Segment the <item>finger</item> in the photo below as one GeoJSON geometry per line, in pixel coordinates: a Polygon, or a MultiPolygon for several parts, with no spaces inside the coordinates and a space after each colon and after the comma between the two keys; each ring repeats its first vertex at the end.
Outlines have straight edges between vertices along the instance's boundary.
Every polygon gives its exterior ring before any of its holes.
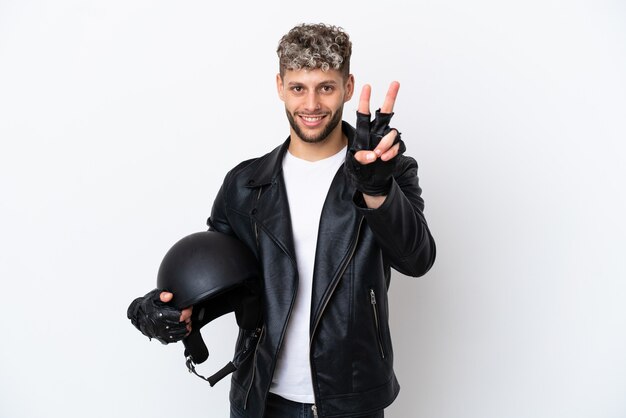
{"type": "Polygon", "coordinates": [[[358,112],[364,114],[370,114],[370,108],[371,86],[367,84],[363,86],[360,97],[359,102],[358,108],[358,112]]]}
{"type": "Polygon", "coordinates": [[[374,151],[377,156],[380,156],[389,150],[393,146],[395,139],[397,135],[397,131],[393,128],[389,133],[382,138],[377,146],[374,151]]]}
{"type": "Polygon", "coordinates": [[[180,318],[180,322],[186,322],[191,319],[192,313],[192,307],[190,307],[183,309],[181,312],[180,318]]]}
{"type": "Polygon", "coordinates": [[[380,157],[382,161],[388,161],[396,157],[397,156],[399,151],[400,145],[401,144],[397,143],[390,149],[384,153],[380,157]]]}
{"type": "Polygon", "coordinates": [[[390,85],[383,104],[381,108],[381,113],[391,113],[393,110],[400,86],[399,82],[393,81],[390,85]]]}
{"type": "Polygon", "coordinates": [[[358,162],[363,165],[369,164],[375,161],[377,157],[377,156],[373,151],[363,150],[362,150],[355,153],[354,157],[357,161],[358,162]]]}
{"type": "Polygon", "coordinates": [[[169,292],[161,292],[160,295],[160,300],[165,303],[169,302],[172,300],[173,296],[173,294],[169,292]]]}

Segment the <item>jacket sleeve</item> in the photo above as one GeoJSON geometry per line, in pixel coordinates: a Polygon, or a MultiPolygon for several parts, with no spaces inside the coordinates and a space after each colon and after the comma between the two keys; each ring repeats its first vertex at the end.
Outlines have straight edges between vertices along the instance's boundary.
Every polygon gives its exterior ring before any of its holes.
{"type": "Polygon", "coordinates": [[[423,213],[424,205],[417,175],[418,164],[413,158],[405,156],[399,156],[398,166],[394,176],[392,187],[384,202],[379,208],[373,209],[367,208],[360,192],[355,193],[354,201],[359,211],[364,215],[367,222],[376,237],[385,257],[393,268],[406,275],[417,277],[424,275],[433,265],[436,254],[436,247],[423,213]]]}
{"type": "Polygon", "coordinates": [[[227,200],[229,180],[231,172],[229,172],[226,176],[224,181],[218,192],[214,201],[210,217],[206,220],[210,231],[215,231],[231,235],[235,235],[227,217],[227,200]]]}

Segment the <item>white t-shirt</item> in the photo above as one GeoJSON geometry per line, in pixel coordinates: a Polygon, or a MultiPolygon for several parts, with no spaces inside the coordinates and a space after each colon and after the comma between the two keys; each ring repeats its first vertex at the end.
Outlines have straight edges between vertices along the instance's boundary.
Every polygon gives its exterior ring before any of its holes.
{"type": "Polygon", "coordinates": [[[279,355],[270,391],[284,398],[300,403],[314,403],[314,397],[309,356],[311,301],[314,263],[321,212],[332,181],[344,161],[346,150],[345,146],[340,152],[328,158],[313,162],[300,159],[287,152],[283,161],[283,172],[290,210],[299,279],[296,298],[279,355]]]}

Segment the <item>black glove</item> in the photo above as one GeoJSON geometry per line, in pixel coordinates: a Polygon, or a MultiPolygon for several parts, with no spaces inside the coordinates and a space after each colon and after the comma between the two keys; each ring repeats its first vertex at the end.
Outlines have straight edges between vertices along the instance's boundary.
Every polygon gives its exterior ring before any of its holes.
{"type": "Polygon", "coordinates": [[[188,332],[185,323],[180,321],[181,311],[168,304],[161,301],[159,296],[162,290],[158,289],[154,289],[145,295],[134,300],[129,306],[127,312],[127,316],[131,321],[134,326],[150,339],[154,338],[164,344],[175,342],[182,340],[188,332]]]}
{"type": "MultiPolygon", "coordinates": [[[[370,115],[357,112],[356,131],[356,136],[347,154],[344,169],[355,188],[365,194],[373,196],[387,195],[392,185],[392,176],[396,163],[396,157],[388,161],[383,161],[379,158],[369,164],[361,165],[354,157],[355,153],[362,150],[374,150],[384,136],[393,130],[388,125],[394,113],[381,113],[379,108],[376,112],[374,120],[370,122],[370,115]]],[[[402,154],[406,149],[405,145],[401,138],[400,132],[396,130],[397,134],[393,144],[400,143],[398,155],[402,154]]]]}

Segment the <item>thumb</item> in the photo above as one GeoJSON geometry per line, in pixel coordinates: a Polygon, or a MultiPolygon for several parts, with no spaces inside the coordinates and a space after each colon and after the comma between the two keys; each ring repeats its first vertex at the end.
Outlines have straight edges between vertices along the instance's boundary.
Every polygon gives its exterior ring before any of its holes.
{"type": "Polygon", "coordinates": [[[362,151],[357,151],[354,155],[354,157],[358,163],[362,165],[366,165],[371,163],[375,161],[378,157],[374,151],[364,150],[360,150],[362,151]]]}
{"type": "Polygon", "coordinates": [[[160,295],[160,301],[166,303],[171,301],[173,297],[173,294],[169,292],[161,292],[160,295]]]}

